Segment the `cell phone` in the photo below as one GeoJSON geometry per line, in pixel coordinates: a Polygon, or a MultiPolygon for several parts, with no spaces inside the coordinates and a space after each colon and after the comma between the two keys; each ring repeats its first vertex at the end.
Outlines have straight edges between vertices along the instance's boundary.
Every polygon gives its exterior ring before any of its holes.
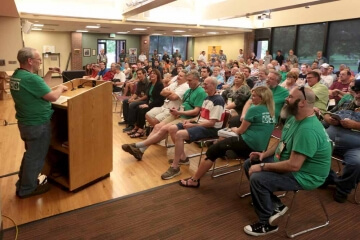
{"type": "Polygon", "coordinates": [[[342,120],[340,116],[340,115],[332,113],[330,113],[330,116],[334,119],[338,120],[338,121],[342,120]]]}

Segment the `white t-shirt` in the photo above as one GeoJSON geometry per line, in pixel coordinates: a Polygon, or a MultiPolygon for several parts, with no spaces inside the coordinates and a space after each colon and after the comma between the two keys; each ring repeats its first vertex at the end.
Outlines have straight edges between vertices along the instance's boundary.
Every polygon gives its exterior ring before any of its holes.
{"type": "MultiPolygon", "coordinates": [[[[124,72],[121,71],[121,72],[115,74],[113,78],[114,79],[119,79],[121,83],[122,82],[125,82],[126,80],[126,78],[124,72]]],[[[120,87],[122,87],[121,85],[120,87]]]]}
{"type": "Polygon", "coordinates": [[[325,76],[321,75],[321,78],[320,83],[324,84],[328,89],[332,84],[334,80],[332,75],[329,75],[325,76]]]}
{"type": "Polygon", "coordinates": [[[202,61],[206,63],[207,61],[206,62],[206,57],[202,54],[200,54],[198,58],[199,61],[202,61]]]}
{"type": "Polygon", "coordinates": [[[146,55],[142,54],[144,55],[139,55],[138,60],[139,58],[139,61],[143,62],[147,59],[146,55]]]}
{"type": "Polygon", "coordinates": [[[175,94],[179,96],[180,97],[176,100],[171,100],[165,99],[163,106],[165,108],[169,109],[174,108],[178,109],[181,106],[182,102],[183,96],[187,89],[189,89],[189,85],[186,82],[180,85],[178,85],[178,82],[177,82],[170,84],[168,87],[164,88],[174,92],[175,94]]]}

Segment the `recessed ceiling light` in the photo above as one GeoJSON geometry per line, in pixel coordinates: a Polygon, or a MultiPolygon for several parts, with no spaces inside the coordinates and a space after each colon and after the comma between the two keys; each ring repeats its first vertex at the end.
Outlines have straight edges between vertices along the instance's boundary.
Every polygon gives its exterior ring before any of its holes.
{"type": "Polygon", "coordinates": [[[40,28],[32,28],[32,30],[38,31],[42,31],[42,29],[40,28]]]}
{"type": "Polygon", "coordinates": [[[209,34],[214,35],[219,33],[217,32],[207,32],[207,34],[209,34]]]}
{"type": "Polygon", "coordinates": [[[154,34],[150,34],[153,35],[163,35],[160,33],[152,33],[154,34]]]}
{"type": "Polygon", "coordinates": [[[90,28],[95,29],[100,28],[100,26],[86,26],[86,28],[90,28]]]}
{"type": "Polygon", "coordinates": [[[33,24],[34,27],[43,27],[45,25],[43,24],[33,24]]]}
{"type": "Polygon", "coordinates": [[[183,30],[175,30],[171,32],[177,33],[181,33],[186,31],[183,30]]]}
{"type": "Polygon", "coordinates": [[[89,32],[86,30],[76,30],[76,32],[89,32]]]}
{"type": "Polygon", "coordinates": [[[181,36],[187,37],[191,37],[193,35],[183,35],[181,36]]]}
{"type": "Polygon", "coordinates": [[[132,30],[139,31],[144,31],[148,29],[143,28],[135,28],[132,30]]]}
{"type": "Polygon", "coordinates": [[[115,32],[118,34],[127,34],[129,32],[115,32]]]}

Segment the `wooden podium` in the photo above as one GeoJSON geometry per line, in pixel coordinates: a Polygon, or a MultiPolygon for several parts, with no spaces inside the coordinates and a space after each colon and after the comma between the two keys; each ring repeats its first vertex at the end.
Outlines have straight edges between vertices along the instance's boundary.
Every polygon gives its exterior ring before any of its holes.
{"type": "Polygon", "coordinates": [[[113,141],[112,122],[112,86],[111,82],[82,79],[75,79],[70,82],[62,83],[68,87],[68,91],[64,92],[58,101],[53,104],[54,113],[51,121],[52,125],[52,137],[49,151],[46,163],[44,169],[44,173],[48,175],[49,179],[54,181],[60,184],[70,191],[78,190],[92,183],[102,179],[108,176],[112,170],[113,141]],[[74,86],[75,90],[71,90],[74,86]]]}

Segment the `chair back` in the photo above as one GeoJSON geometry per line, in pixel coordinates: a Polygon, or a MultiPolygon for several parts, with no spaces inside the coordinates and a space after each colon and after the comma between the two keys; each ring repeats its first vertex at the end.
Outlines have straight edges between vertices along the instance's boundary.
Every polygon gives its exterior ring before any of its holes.
{"type": "Polygon", "coordinates": [[[230,119],[231,113],[230,111],[226,109],[225,112],[224,118],[223,122],[222,129],[227,127],[228,123],[230,119]]]}

